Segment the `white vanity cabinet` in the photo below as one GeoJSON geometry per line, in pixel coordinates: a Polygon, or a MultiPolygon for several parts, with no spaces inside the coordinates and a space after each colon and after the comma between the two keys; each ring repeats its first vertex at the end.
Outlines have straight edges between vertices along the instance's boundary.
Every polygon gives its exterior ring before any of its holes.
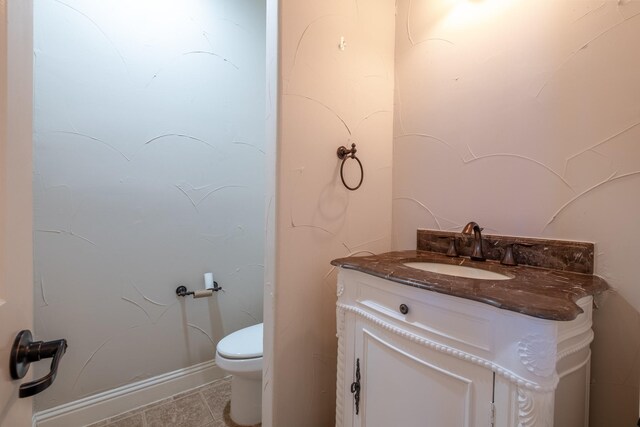
{"type": "Polygon", "coordinates": [[[591,327],[591,297],[582,298],[578,304],[585,311],[574,320],[562,322],[531,317],[478,302],[442,294],[383,279],[357,271],[340,268],[338,278],[337,327],[338,335],[337,426],[396,427],[478,427],[482,426],[519,427],[584,427],[588,425],[589,345],[593,338],[591,327]],[[356,409],[356,393],[359,399],[356,409]]]}

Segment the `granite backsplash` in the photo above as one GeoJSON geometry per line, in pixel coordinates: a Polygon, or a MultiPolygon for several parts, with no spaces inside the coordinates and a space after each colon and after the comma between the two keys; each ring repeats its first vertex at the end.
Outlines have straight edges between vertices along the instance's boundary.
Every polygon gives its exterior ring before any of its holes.
{"type": "MultiPolygon", "coordinates": [[[[593,274],[594,268],[594,244],[587,242],[568,241],[522,237],[483,234],[483,251],[487,260],[502,260],[508,246],[513,245],[513,252],[514,258],[518,265],[539,267],[586,274],[593,274]]],[[[417,234],[417,250],[447,254],[451,239],[455,239],[457,253],[461,256],[470,256],[473,248],[474,236],[457,232],[423,229],[418,229],[417,234]]]]}

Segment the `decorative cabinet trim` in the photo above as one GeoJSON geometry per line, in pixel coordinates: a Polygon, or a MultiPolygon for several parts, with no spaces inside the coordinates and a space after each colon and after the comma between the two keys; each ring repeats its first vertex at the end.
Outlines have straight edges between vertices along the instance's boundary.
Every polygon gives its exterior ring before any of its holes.
{"type": "Polygon", "coordinates": [[[337,383],[336,396],[336,427],[344,427],[343,415],[344,413],[343,407],[344,401],[344,388],[345,380],[344,376],[345,360],[345,345],[344,341],[345,317],[345,311],[341,310],[337,310],[337,336],[338,340],[337,357],[337,378],[336,385],[337,383]]]}
{"type": "MultiPolygon", "coordinates": [[[[353,313],[378,326],[386,330],[413,342],[430,348],[436,351],[450,355],[459,359],[468,361],[477,365],[488,368],[517,386],[519,390],[522,389],[540,392],[554,392],[557,386],[559,379],[554,371],[551,386],[544,386],[527,380],[497,364],[446,345],[440,344],[408,332],[381,320],[361,309],[340,303],[337,304],[338,312],[348,312],[353,313]]],[[[338,334],[342,335],[343,331],[338,334]]],[[[341,366],[339,363],[339,370],[341,366]]]]}
{"type": "Polygon", "coordinates": [[[518,344],[518,352],[521,362],[526,368],[530,372],[537,376],[544,377],[548,377],[554,373],[556,365],[556,342],[546,337],[536,334],[530,334],[523,338],[518,344]]]}
{"type": "Polygon", "coordinates": [[[535,406],[532,394],[526,390],[518,388],[518,412],[519,426],[523,427],[534,426],[535,424],[535,406]]]}
{"type": "Polygon", "coordinates": [[[517,395],[518,407],[518,427],[553,427],[554,417],[554,392],[549,392],[539,393],[518,387],[517,395]]]}
{"type": "Polygon", "coordinates": [[[594,333],[592,329],[585,332],[581,340],[572,346],[562,351],[557,354],[557,361],[558,361],[566,357],[576,353],[588,347],[594,338],[594,333]]]}

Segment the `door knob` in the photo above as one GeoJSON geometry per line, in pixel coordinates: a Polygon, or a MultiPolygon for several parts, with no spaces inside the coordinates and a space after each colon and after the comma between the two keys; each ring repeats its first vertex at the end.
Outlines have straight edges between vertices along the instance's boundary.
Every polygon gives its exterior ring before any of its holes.
{"type": "Polygon", "coordinates": [[[16,380],[24,377],[28,371],[30,363],[38,361],[42,359],[52,358],[50,372],[42,378],[23,384],[19,388],[19,397],[23,398],[32,396],[41,392],[50,386],[56,378],[59,363],[67,348],[67,343],[65,339],[46,342],[40,341],[33,341],[32,335],[30,330],[22,330],[16,337],[13,344],[10,357],[10,373],[12,378],[16,380]]]}

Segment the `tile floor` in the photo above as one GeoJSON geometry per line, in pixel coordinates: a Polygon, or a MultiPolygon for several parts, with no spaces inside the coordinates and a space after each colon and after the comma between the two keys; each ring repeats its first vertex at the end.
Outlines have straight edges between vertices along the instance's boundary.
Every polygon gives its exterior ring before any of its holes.
{"type": "Polygon", "coordinates": [[[192,427],[239,427],[229,417],[231,384],[230,378],[225,378],[177,395],[90,425],[89,427],[165,427],[169,426],[192,427]]]}

